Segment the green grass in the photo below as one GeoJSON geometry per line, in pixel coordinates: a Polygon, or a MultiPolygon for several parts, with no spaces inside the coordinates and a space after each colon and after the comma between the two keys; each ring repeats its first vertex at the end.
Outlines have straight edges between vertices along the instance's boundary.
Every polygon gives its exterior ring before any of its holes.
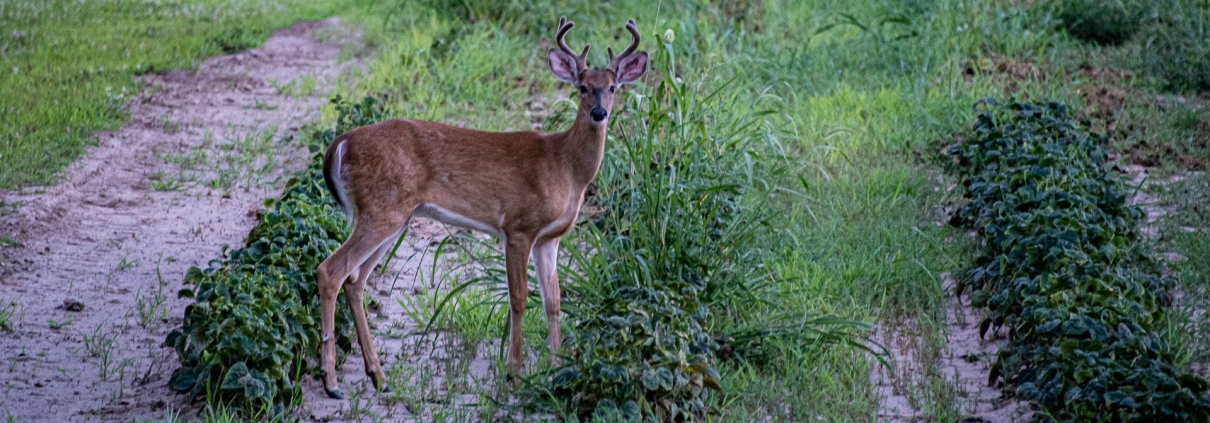
{"type": "Polygon", "coordinates": [[[1210,299],[1210,216],[1206,209],[1210,195],[1210,179],[1205,174],[1189,176],[1178,180],[1158,180],[1146,189],[1157,198],[1156,206],[1165,207],[1169,214],[1156,223],[1161,235],[1161,246],[1180,257],[1171,265],[1179,279],[1181,295],[1176,301],[1174,309],[1168,316],[1173,351],[1177,351],[1175,363],[1183,370],[1193,370],[1204,376],[1210,374],[1206,364],[1210,359],[1210,315],[1206,314],[1205,306],[1210,299]],[[1193,369],[1193,365],[1201,365],[1200,369],[1193,369]]]}
{"type": "Polygon", "coordinates": [[[185,0],[165,2],[149,2],[130,0],[90,0],[80,1],[0,0],[0,87],[4,87],[0,100],[0,188],[52,184],[60,171],[94,142],[93,131],[115,129],[124,121],[123,106],[141,90],[134,77],[146,73],[194,67],[207,57],[258,47],[276,29],[298,21],[328,17],[342,9],[342,1],[262,0],[185,0]]]}
{"type": "Polygon", "coordinates": [[[17,308],[17,304],[15,301],[6,303],[0,300],[0,324],[0,331],[7,332],[12,331],[13,329],[11,320],[17,308]]]}

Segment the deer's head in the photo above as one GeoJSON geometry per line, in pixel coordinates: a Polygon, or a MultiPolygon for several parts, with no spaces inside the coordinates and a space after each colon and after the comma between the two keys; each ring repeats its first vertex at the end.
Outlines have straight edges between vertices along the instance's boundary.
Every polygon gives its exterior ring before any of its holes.
{"type": "Polygon", "coordinates": [[[648,57],[647,51],[636,51],[641,37],[632,18],[625,27],[632,35],[631,45],[615,57],[611,48],[608,49],[609,63],[605,69],[589,69],[586,63],[586,56],[590,48],[587,44],[579,55],[567,46],[564,37],[575,24],[561,17],[556,39],[559,49],[551,48],[548,54],[552,72],[559,80],[573,85],[579,93],[579,108],[577,119],[585,119],[586,123],[593,125],[603,125],[607,123],[616,91],[621,85],[631,83],[637,80],[645,73],[648,57]]]}

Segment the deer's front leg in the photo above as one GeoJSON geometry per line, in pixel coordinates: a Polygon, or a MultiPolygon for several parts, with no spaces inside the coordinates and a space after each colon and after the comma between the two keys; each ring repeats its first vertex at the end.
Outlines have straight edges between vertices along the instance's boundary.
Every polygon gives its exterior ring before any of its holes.
{"type": "Polygon", "coordinates": [[[561,343],[560,326],[559,318],[561,294],[557,274],[557,254],[560,238],[554,238],[541,241],[532,249],[539,287],[548,324],[548,341],[552,367],[558,367],[560,363],[557,353],[561,343]]]}
{"type": "Polygon", "coordinates": [[[520,374],[522,367],[522,322],[528,296],[527,269],[529,254],[533,244],[530,237],[519,234],[507,234],[505,247],[507,282],[509,293],[510,345],[508,355],[506,359],[506,370],[512,374],[520,374]]]}

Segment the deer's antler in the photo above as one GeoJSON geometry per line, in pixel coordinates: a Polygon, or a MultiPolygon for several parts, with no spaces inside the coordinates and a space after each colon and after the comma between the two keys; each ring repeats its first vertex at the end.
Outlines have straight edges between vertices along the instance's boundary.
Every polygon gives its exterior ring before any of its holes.
{"type": "Polygon", "coordinates": [[[570,56],[574,57],[578,68],[579,73],[587,70],[586,56],[591,46],[586,45],[581,53],[577,55],[565,42],[565,34],[576,24],[567,20],[566,16],[561,16],[556,38],[557,44],[562,51],[570,56]]]}
{"type": "Polygon", "coordinates": [[[634,20],[633,19],[629,19],[625,27],[630,32],[632,37],[630,45],[623,51],[619,55],[615,56],[611,48],[607,48],[609,59],[609,63],[607,69],[614,71],[615,75],[618,71],[618,67],[622,61],[633,53],[639,45],[641,38],[634,20]]]}

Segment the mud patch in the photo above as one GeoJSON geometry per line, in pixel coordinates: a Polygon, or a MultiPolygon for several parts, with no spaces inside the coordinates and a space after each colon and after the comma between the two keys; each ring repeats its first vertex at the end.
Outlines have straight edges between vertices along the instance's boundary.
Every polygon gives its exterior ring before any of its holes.
{"type": "Polygon", "coordinates": [[[144,92],[129,104],[130,119],[121,130],[97,134],[97,144],[67,170],[58,185],[0,193],[0,213],[0,259],[0,304],[12,308],[8,331],[0,331],[0,409],[17,421],[126,421],[158,418],[188,405],[167,388],[168,377],[178,364],[174,352],[160,346],[166,334],[178,324],[189,300],[176,298],[186,269],[219,257],[222,246],[238,247],[255,222],[255,212],[266,198],[279,194],[283,178],[304,165],[307,152],[301,144],[287,141],[305,124],[315,119],[328,91],[347,71],[361,67],[357,61],[338,62],[341,49],[357,35],[334,19],[303,23],[276,32],[260,49],[209,59],[195,71],[173,71],[143,76],[144,92]],[[307,82],[314,89],[307,93],[280,88],[291,81],[307,82]],[[316,42],[315,32],[350,35],[316,42]]]}

